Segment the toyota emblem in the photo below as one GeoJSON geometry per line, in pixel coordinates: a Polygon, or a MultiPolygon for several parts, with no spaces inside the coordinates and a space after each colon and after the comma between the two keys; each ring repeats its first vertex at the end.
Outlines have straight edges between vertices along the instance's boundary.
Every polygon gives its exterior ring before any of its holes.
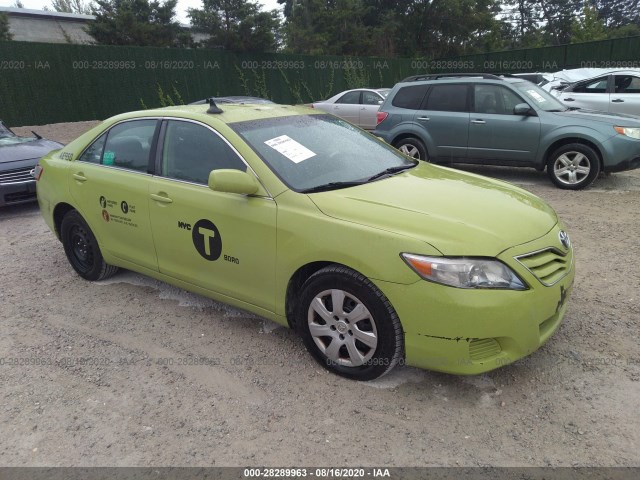
{"type": "Polygon", "coordinates": [[[558,234],[559,239],[562,245],[568,250],[571,246],[571,242],[568,234],[564,231],[560,231],[558,234]]]}

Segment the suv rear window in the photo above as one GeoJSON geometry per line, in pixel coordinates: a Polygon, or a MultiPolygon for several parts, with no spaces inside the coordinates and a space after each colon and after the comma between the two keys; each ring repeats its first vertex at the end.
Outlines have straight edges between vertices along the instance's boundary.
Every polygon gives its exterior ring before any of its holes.
{"type": "Polygon", "coordinates": [[[450,84],[448,85],[435,85],[430,92],[427,102],[425,110],[457,112],[467,112],[467,94],[468,90],[467,85],[455,84],[450,84]]]}
{"type": "Polygon", "coordinates": [[[428,89],[428,85],[412,85],[414,86],[401,87],[391,102],[393,106],[406,109],[419,110],[423,99],[428,89]]]}

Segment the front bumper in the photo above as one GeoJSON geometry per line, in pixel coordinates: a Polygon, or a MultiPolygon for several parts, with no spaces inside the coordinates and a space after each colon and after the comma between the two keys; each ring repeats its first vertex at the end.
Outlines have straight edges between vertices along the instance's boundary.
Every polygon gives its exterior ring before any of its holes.
{"type": "Polygon", "coordinates": [[[0,207],[15,205],[36,201],[36,183],[34,179],[33,181],[28,181],[16,183],[0,183],[0,207]]]}
{"type": "Polygon", "coordinates": [[[384,282],[376,282],[391,302],[399,316],[405,333],[405,360],[408,365],[455,374],[479,374],[513,362],[537,350],[549,339],[559,326],[565,313],[574,278],[573,252],[560,246],[558,235],[558,226],[538,240],[509,249],[497,257],[510,266],[531,287],[525,291],[497,290],[468,290],[449,287],[421,280],[411,285],[403,285],[384,282]],[[539,252],[550,248],[564,254],[565,269],[546,285],[522,263],[514,258],[533,252],[539,252]]]}
{"type": "Polygon", "coordinates": [[[635,169],[640,168],[640,140],[630,138],[623,135],[615,135],[603,144],[604,151],[603,160],[603,168],[604,172],[611,173],[635,169]]]}

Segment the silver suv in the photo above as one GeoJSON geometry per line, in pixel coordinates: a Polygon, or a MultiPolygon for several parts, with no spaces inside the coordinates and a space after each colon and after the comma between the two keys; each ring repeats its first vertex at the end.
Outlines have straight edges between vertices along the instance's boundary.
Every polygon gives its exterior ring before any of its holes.
{"type": "Polygon", "coordinates": [[[640,117],[626,116],[568,108],[552,95],[529,81],[507,76],[503,77],[487,74],[448,74],[444,75],[425,75],[410,77],[395,85],[378,112],[378,124],[374,133],[409,156],[439,163],[466,163],[533,167],[542,172],[546,167],[549,176],[556,186],[566,189],[580,189],[592,184],[600,171],[609,172],[640,168],[640,117]]]}

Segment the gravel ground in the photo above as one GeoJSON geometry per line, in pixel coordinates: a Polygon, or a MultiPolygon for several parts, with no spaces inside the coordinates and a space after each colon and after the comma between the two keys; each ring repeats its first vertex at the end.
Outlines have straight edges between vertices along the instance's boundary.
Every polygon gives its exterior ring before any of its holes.
{"type": "MultiPolygon", "coordinates": [[[[475,168],[471,170],[516,182],[549,202],[565,220],[575,246],[578,275],[564,324],[546,346],[523,361],[481,376],[459,377],[403,367],[374,382],[358,383],[327,373],[314,363],[295,334],[263,319],[130,272],[121,272],[106,282],[88,283],[73,273],[60,244],[41,219],[36,204],[0,210],[0,360],[0,465],[5,466],[249,466],[382,466],[573,466],[640,466],[640,351],[640,288],[640,170],[600,178],[592,188],[577,193],[555,189],[543,174],[525,169],[475,168]]],[[[42,135],[66,143],[96,122],[17,128],[20,133],[33,129],[42,135]]]]}

